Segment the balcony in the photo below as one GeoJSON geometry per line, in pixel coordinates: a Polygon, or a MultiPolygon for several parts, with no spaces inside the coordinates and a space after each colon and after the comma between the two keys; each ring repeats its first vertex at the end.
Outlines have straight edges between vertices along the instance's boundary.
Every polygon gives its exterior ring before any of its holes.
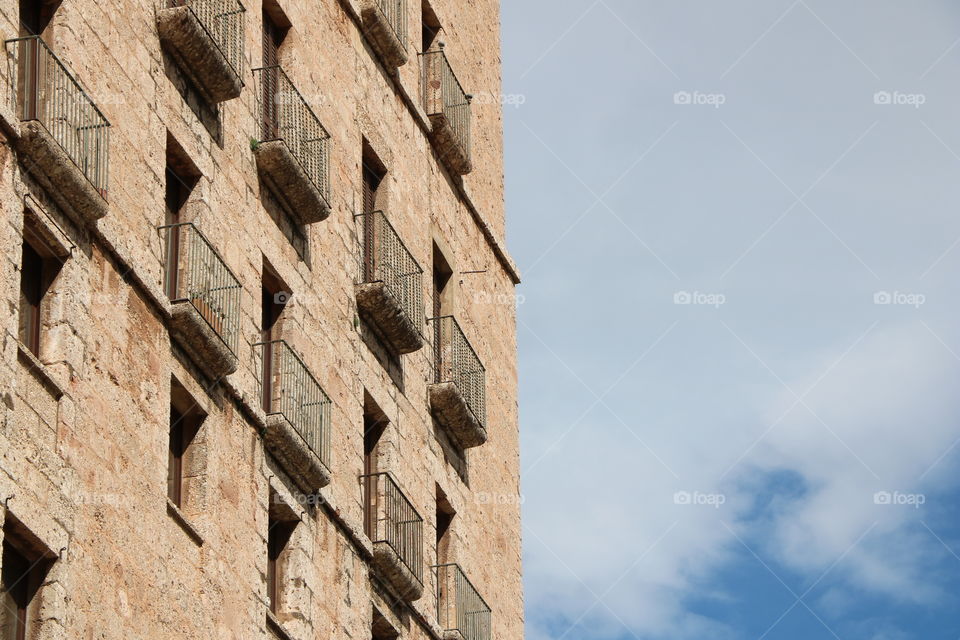
{"type": "Polygon", "coordinates": [[[402,66],[409,60],[406,49],[407,33],[407,9],[406,0],[363,0],[362,11],[362,17],[365,34],[385,65],[392,69],[402,66]]]}
{"type": "Polygon", "coordinates": [[[427,320],[433,330],[435,382],[428,387],[430,409],[437,421],[449,431],[464,449],[482,445],[487,441],[485,399],[485,369],[454,317],[446,316],[427,320]]]}
{"type": "Polygon", "coordinates": [[[305,225],[322,221],[329,216],[329,135],[303,97],[280,67],[254,69],[259,107],[260,137],[253,145],[258,171],[262,180],[300,223],[305,225]]]}
{"type": "Polygon", "coordinates": [[[5,41],[13,109],[23,124],[16,146],[24,166],[65,210],[73,213],[81,224],[92,224],[107,214],[109,132],[110,124],[68,69],[37,35],[5,41]]]}
{"type": "Polygon", "coordinates": [[[216,380],[236,371],[238,363],[236,355],[240,312],[241,284],[203,234],[191,222],[160,227],[160,231],[165,237],[166,256],[165,287],[171,301],[171,334],[193,360],[207,375],[216,380]]]}
{"type": "Polygon", "coordinates": [[[422,540],[423,520],[389,474],[380,473],[361,476],[364,491],[365,531],[372,542],[374,550],[373,565],[375,570],[394,590],[401,598],[411,601],[419,599],[423,592],[423,573],[422,540]]]}
{"type": "Polygon", "coordinates": [[[259,373],[263,407],[267,415],[267,428],[263,436],[266,447],[304,492],[312,493],[329,484],[330,430],[331,401],[293,349],[285,341],[272,341],[255,345],[260,361],[259,373]]]}
{"type": "Polygon", "coordinates": [[[376,326],[380,333],[398,354],[412,353],[423,347],[424,339],[421,329],[424,315],[423,298],[423,271],[406,247],[384,213],[378,212],[358,215],[362,225],[360,254],[362,282],[355,286],[358,309],[362,316],[376,326]]]}
{"type": "Polygon", "coordinates": [[[491,640],[491,610],[459,566],[455,564],[436,566],[437,579],[438,623],[443,631],[445,640],[491,640]]]}
{"type": "Polygon", "coordinates": [[[472,171],[471,151],[471,96],[466,94],[451,67],[441,44],[437,49],[423,53],[424,93],[424,107],[432,125],[432,140],[441,158],[456,175],[464,175],[472,171]]]}
{"type": "Polygon", "coordinates": [[[157,12],[157,28],[162,46],[172,56],[183,71],[210,102],[216,104],[238,97],[243,89],[242,75],[243,67],[245,8],[235,0],[165,0],[164,7],[157,12]]]}

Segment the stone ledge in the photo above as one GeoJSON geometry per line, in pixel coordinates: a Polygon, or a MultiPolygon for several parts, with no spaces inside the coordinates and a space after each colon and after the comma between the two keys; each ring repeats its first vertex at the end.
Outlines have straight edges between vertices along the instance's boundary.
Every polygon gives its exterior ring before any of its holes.
{"type": "Polygon", "coordinates": [[[159,9],[157,16],[157,28],[162,46],[177,62],[181,69],[205,95],[211,103],[217,104],[240,96],[243,88],[242,80],[223,55],[220,50],[188,6],[159,9]]]}
{"type": "Polygon", "coordinates": [[[218,334],[203,317],[190,301],[180,301],[172,303],[171,310],[170,329],[171,335],[182,347],[194,362],[213,380],[218,380],[236,371],[239,363],[238,359],[218,334]]]}
{"type": "Polygon", "coordinates": [[[453,436],[459,445],[465,449],[483,445],[487,440],[487,431],[473,413],[455,382],[436,383],[428,386],[429,403],[431,411],[436,418],[453,436]]]}
{"type": "Polygon", "coordinates": [[[254,153],[259,174],[263,180],[287,207],[294,218],[304,225],[320,222],[326,219],[330,214],[330,207],[323,195],[307,174],[300,163],[294,156],[287,145],[283,140],[274,140],[259,143],[255,146],[254,153]]]}
{"type": "Polygon", "coordinates": [[[472,163],[469,150],[463,148],[457,138],[447,117],[443,112],[429,114],[431,125],[431,138],[441,159],[451,171],[460,176],[468,174],[472,171],[472,163]]]}
{"type": "Polygon", "coordinates": [[[204,543],[203,537],[198,528],[192,524],[183,512],[167,497],[167,513],[188,535],[197,546],[202,546],[204,543]]]}
{"type": "Polygon", "coordinates": [[[378,0],[362,0],[362,15],[363,32],[386,66],[393,70],[408,63],[408,55],[403,43],[399,38],[380,7],[378,0]]]}
{"type": "Polygon", "coordinates": [[[81,226],[92,225],[108,213],[108,204],[106,200],[87,178],[81,170],[39,121],[27,121],[22,124],[21,135],[17,144],[17,151],[24,156],[21,160],[28,172],[35,176],[48,193],[64,211],[72,212],[81,226]]]}
{"type": "Polygon", "coordinates": [[[424,588],[422,583],[405,564],[394,549],[388,542],[374,542],[373,566],[378,575],[387,582],[400,597],[408,601],[416,601],[422,597],[424,588]]]}
{"type": "Polygon", "coordinates": [[[63,387],[56,380],[48,369],[23,343],[18,340],[17,344],[19,360],[50,394],[55,401],[59,401],[66,393],[63,387]]]}
{"type": "Polygon", "coordinates": [[[405,354],[414,352],[424,347],[424,338],[392,294],[388,291],[385,282],[359,283],[355,288],[358,309],[363,316],[376,325],[382,335],[398,354],[405,354]]]}
{"type": "Polygon", "coordinates": [[[307,493],[313,493],[330,483],[330,472],[290,422],[281,414],[269,414],[266,419],[267,427],[263,434],[264,443],[267,449],[301,489],[307,493]]]}

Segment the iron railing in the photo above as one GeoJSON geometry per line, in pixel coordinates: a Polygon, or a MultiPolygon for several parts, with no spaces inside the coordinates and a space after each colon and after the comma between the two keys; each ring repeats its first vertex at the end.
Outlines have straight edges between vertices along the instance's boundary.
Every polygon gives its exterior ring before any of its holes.
{"type": "Polygon", "coordinates": [[[238,0],[167,0],[167,7],[188,6],[229,65],[242,81],[243,75],[245,16],[246,10],[238,0]]]}
{"type": "Polygon", "coordinates": [[[329,468],[331,432],[330,427],[331,401],[320,385],[297,354],[285,341],[277,340],[257,344],[254,351],[260,358],[259,376],[264,409],[268,415],[280,415],[289,422],[326,467],[329,468]]]}
{"type": "Polygon", "coordinates": [[[451,382],[455,383],[464,397],[468,406],[482,426],[486,426],[485,385],[485,369],[475,351],[465,336],[454,316],[444,316],[428,320],[433,329],[435,382],[440,383],[451,382]]]}
{"type": "Polygon", "coordinates": [[[428,115],[441,112],[445,115],[456,139],[465,154],[469,157],[471,150],[471,98],[463,89],[452,69],[441,44],[440,47],[423,53],[424,84],[425,90],[425,105],[428,115]]]}
{"type": "Polygon", "coordinates": [[[437,576],[438,621],[443,631],[458,631],[465,640],[491,640],[491,610],[457,563],[436,566],[437,576]]]}
{"type": "Polygon", "coordinates": [[[232,352],[236,355],[239,327],[241,286],[240,282],[210,243],[192,222],[161,226],[159,231],[165,234],[166,254],[165,288],[172,302],[189,302],[232,352]]]}
{"type": "Polygon", "coordinates": [[[365,530],[372,543],[387,543],[419,582],[423,583],[423,556],[422,543],[423,519],[402,492],[390,474],[386,473],[377,473],[361,476],[364,490],[365,530]]]}
{"type": "Polygon", "coordinates": [[[258,68],[253,71],[257,84],[259,119],[261,125],[260,142],[280,140],[285,143],[324,198],[329,202],[329,142],[330,136],[306,101],[280,66],[258,68]]]}
{"type": "Polygon", "coordinates": [[[423,286],[423,270],[409,251],[384,213],[376,212],[356,215],[361,221],[360,271],[363,283],[382,282],[420,332],[424,315],[423,286]]]}
{"type": "Polygon", "coordinates": [[[406,49],[407,33],[407,10],[406,0],[376,0],[378,6],[400,42],[404,49],[406,49]]]}
{"type": "Polygon", "coordinates": [[[12,105],[21,120],[39,122],[82,172],[103,198],[107,198],[108,186],[109,122],[65,65],[38,35],[6,40],[12,105]]]}

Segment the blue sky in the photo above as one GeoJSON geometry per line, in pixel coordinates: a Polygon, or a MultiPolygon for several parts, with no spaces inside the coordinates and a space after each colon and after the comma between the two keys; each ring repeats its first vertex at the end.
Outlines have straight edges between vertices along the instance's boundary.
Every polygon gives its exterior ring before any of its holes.
{"type": "Polygon", "coordinates": [[[528,640],[719,639],[957,640],[960,636],[960,146],[960,5],[941,0],[727,0],[604,0],[562,3],[526,0],[503,3],[508,243],[524,275],[519,308],[525,582],[528,640]]]}

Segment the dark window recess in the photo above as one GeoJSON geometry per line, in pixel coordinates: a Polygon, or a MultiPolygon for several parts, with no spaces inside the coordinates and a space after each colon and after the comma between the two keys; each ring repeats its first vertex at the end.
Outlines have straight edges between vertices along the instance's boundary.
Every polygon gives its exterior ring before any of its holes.
{"type": "Polygon", "coordinates": [[[20,36],[27,36],[34,35],[49,36],[48,31],[55,12],[61,3],[61,0],[21,0],[19,4],[20,36]]]}
{"type": "Polygon", "coordinates": [[[41,244],[30,241],[35,236],[26,225],[24,229],[25,239],[22,246],[20,285],[20,302],[18,336],[22,343],[35,355],[39,356],[40,351],[44,304],[44,299],[58,272],[61,262],[48,251],[39,248],[41,244]]]}
{"type": "Polygon", "coordinates": [[[449,563],[451,558],[451,527],[456,514],[443,491],[438,486],[436,500],[436,549],[437,565],[443,565],[449,563]]]}
{"type": "Polygon", "coordinates": [[[268,542],[267,588],[269,609],[275,615],[279,610],[285,558],[288,543],[295,527],[296,523],[291,521],[275,519],[271,516],[269,521],[268,542]]]}
{"type": "Polygon", "coordinates": [[[182,508],[187,497],[185,489],[186,472],[189,468],[190,448],[204,417],[196,408],[194,401],[190,398],[185,389],[174,380],[171,385],[168,480],[168,497],[178,508],[182,508]]]}
{"type": "Polygon", "coordinates": [[[281,339],[281,316],[290,295],[282,281],[264,264],[262,277],[261,298],[261,340],[264,344],[262,352],[263,356],[262,369],[263,408],[268,413],[272,412],[273,385],[272,364],[274,347],[273,342],[281,339]]]}
{"type": "MultiPolygon", "coordinates": [[[[432,309],[434,319],[439,318],[445,315],[445,310],[449,305],[445,303],[446,288],[453,274],[451,267],[437,246],[433,246],[432,293],[432,309]]],[[[438,320],[434,320],[433,325],[434,337],[434,345],[440,345],[441,339],[441,324],[438,320]]],[[[438,376],[441,369],[441,349],[434,347],[435,370],[438,376]]]]}
{"type": "Polygon", "coordinates": [[[377,462],[379,442],[388,424],[386,417],[366,393],[363,419],[364,453],[364,494],[365,516],[364,520],[365,532],[369,537],[375,533],[376,524],[376,510],[373,503],[376,479],[371,476],[379,471],[377,462]]]}
{"type": "Polygon", "coordinates": [[[0,609],[0,637],[4,640],[27,640],[30,622],[30,605],[40,588],[50,563],[49,559],[32,555],[6,538],[2,546],[2,571],[0,577],[2,584],[2,609],[0,609]]]}
{"type": "Polygon", "coordinates": [[[436,43],[441,29],[441,26],[436,14],[428,2],[424,1],[422,4],[422,52],[430,51],[436,43]]]}
{"type": "Polygon", "coordinates": [[[262,74],[263,107],[262,140],[273,140],[279,138],[277,94],[279,87],[279,72],[277,68],[280,64],[280,48],[289,26],[278,7],[265,1],[262,16],[263,23],[262,36],[262,66],[266,69],[273,69],[262,74]]]}
{"type": "MultiPolygon", "coordinates": [[[[362,164],[362,205],[364,214],[370,214],[378,210],[378,192],[386,174],[385,168],[369,149],[364,145],[362,164]]],[[[364,224],[364,271],[365,281],[369,282],[375,280],[375,223],[374,216],[370,215],[363,216],[364,224]]]]}

